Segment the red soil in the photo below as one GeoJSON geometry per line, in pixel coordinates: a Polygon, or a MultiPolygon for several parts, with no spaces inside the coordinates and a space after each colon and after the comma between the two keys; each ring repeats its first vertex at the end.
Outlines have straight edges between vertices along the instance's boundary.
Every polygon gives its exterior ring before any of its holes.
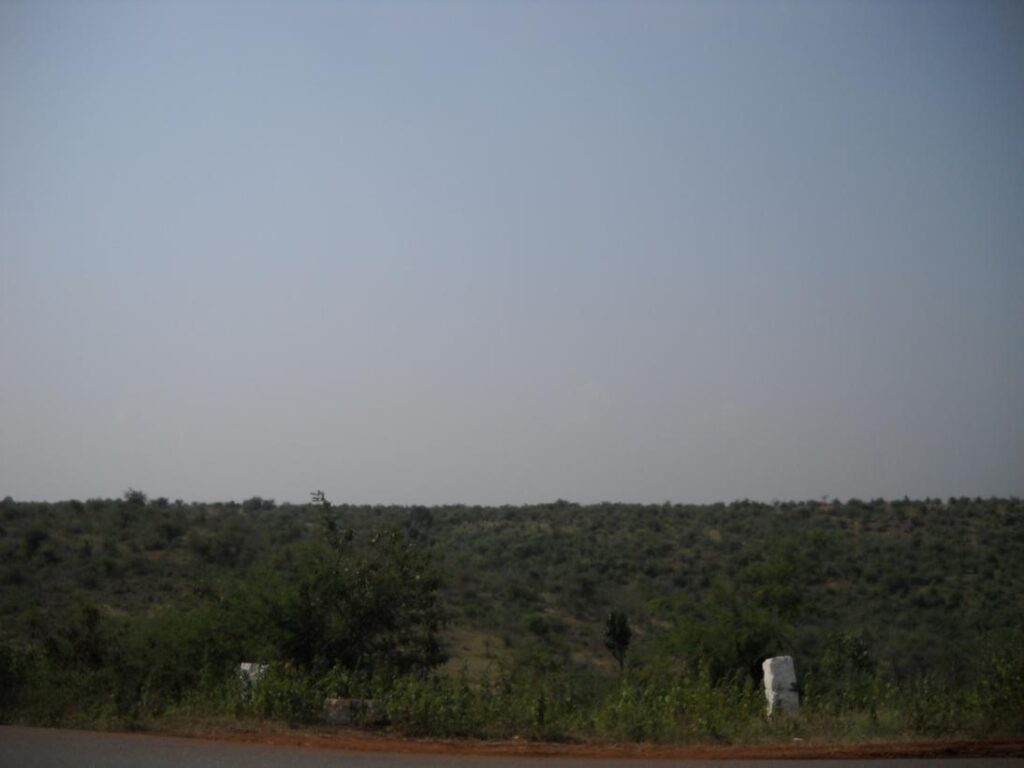
{"type": "Polygon", "coordinates": [[[187,734],[199,738],[283,745],[304,746],[360,752],[486,756],[553,757],[599,759],[668,759],[675,760],[698,759],[858,759],[968,757],[1024,757],[1024,741],[965,741],[943,740],[895,743],[829,744],[799,741],[781,744],[729,745],[589,744],[544,743],[520,739],[489,741],[463,739],[435,740],[404,738],[391,734],[350,729],[307,731],[291,731],[268,729],[257,732],[204,731],[187,734]]]}

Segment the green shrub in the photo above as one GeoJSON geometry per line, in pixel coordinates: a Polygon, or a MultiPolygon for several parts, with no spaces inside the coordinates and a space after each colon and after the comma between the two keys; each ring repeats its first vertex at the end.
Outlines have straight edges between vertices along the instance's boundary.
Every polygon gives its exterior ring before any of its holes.
{"type": "Polygon", "coordinates": [[[316,681],[307,674],[290,665],[272,664],[252,687],[251,694],[243,699],[242,711],[264,718],[284,721],[293,726],[317,721],[321,717],[323,697],[316,681]]]}

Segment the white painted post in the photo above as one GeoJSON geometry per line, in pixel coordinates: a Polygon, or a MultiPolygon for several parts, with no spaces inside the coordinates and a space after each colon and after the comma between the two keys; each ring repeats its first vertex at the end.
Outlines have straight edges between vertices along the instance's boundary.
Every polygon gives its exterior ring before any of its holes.
{"type": "Polygon", "coordinates": [[[239,666],[238,674],[240,679],[249,686],[252,686],[259,682],[268,669],[268,665],[260,663],[250,662],[242,662],[239,666]]]}
{"type": "Polygon", "coordinates": [[[779,712],[786,714],[796,714],[799,710],[799,695],[797,691],[797,680],[793,660],[790,656],[768,658],[762,664],[764,679],[765,693],[767,701],[767,712],[769,716],[779,712]]]}

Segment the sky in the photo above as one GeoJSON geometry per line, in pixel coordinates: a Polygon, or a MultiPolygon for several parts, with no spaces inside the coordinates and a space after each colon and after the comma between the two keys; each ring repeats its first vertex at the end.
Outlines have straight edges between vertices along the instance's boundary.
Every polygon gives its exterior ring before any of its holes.
{"type": "Polygon", "coordinates": [[[318,488],[334,503],[521,504],[555,500],[658,502],[1024,495],[1024,5],[1014,2],[528,2],[0,2],[0,496],[37,500],[120,496],[128,487],[171,499],[303,501],[318,488]]]}

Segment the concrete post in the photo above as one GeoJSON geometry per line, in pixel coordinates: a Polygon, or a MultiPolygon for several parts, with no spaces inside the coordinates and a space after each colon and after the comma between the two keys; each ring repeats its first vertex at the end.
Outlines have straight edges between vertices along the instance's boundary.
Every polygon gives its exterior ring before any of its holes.
{"type": "Polygon", "coordinates": [[[767,712],[769,716],[773,715],[778,712],[789,714],[796,714],[799,710],[799,695],[797,691],[797,680],[793,660],[790,656],[768,658],[762,664],[764,679],[765,693],[767,701],[767,712]]]}

